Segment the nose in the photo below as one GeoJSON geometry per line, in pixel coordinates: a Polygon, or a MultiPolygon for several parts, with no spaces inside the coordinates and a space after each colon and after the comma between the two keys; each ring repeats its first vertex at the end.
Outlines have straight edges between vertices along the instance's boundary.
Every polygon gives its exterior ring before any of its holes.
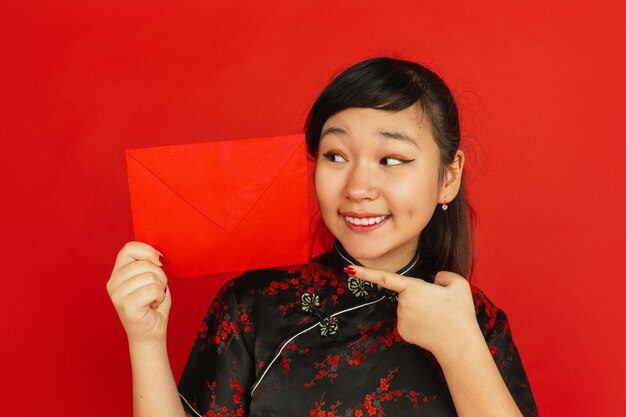
{"type": "Polygon", "coordinates": [[[375,200],[379,195],[379,191],[377,186],[374,172],[364,163],[360,163],[353,166],[346,180],[345,189],[345,194],[347,198],[355,201],[366,200],[375,200]]]}

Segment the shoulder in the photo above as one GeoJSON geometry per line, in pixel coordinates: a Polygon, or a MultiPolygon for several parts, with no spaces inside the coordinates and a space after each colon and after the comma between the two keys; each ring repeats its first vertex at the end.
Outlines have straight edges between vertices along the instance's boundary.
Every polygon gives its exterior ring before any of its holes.
{"type": "Polygon", "coordinates": [[[476,314],[480,327],[484,334],[490,333],[496,330],[503,331],[508,331],[508,321],[505,312],[500,308],[478,287],[470,282],[471,291],[475,307],[476,314]]]}

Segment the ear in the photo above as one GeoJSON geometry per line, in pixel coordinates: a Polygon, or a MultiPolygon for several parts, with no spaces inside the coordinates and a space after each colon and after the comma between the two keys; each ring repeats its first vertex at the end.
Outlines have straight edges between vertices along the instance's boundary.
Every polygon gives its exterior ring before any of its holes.
{"type": "Polygon", "coordinates": [[[461,150],[457,150],[452,163],[447,167],[444,176],[444,182],[441,190],[439,194],[439,203],[443,204],[445,198],[445,203],[450,203],[455,198],[459,191],[465,159],[464,154],[461,150]]]}

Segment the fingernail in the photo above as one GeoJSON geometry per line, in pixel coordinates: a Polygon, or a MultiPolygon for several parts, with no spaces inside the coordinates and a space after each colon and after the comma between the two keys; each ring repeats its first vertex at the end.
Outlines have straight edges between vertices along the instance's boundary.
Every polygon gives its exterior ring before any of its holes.
{"type": "Polygon", "coordinates": [[[351,266],[347,266],[342,270],[346,273],[350,275],[354,275],[356,272],[356,270],[351,266]]]}

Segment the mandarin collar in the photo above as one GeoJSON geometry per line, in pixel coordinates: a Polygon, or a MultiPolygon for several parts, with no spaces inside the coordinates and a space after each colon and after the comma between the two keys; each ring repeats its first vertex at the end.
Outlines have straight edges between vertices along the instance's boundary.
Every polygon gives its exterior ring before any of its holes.
{"type": "MultiPolygon", "coordinates": [[[[425,281],[432,283],[434,282],[434,274],[422,265],[421,265],[419,257],[419,251],[417,251],[412,259],[406,265],[395,272],[396,274],[403,275],[410,277],[419,278],[425,281]]],[[[335,240],[333,251],[332,251],[335,259],[335,263],[339,273],[346,275],[343,271],[343,268],[350,265],[363,266],[363,265],[350,255],[348,253],[343,247],[339,241],[335,240]]]]}

